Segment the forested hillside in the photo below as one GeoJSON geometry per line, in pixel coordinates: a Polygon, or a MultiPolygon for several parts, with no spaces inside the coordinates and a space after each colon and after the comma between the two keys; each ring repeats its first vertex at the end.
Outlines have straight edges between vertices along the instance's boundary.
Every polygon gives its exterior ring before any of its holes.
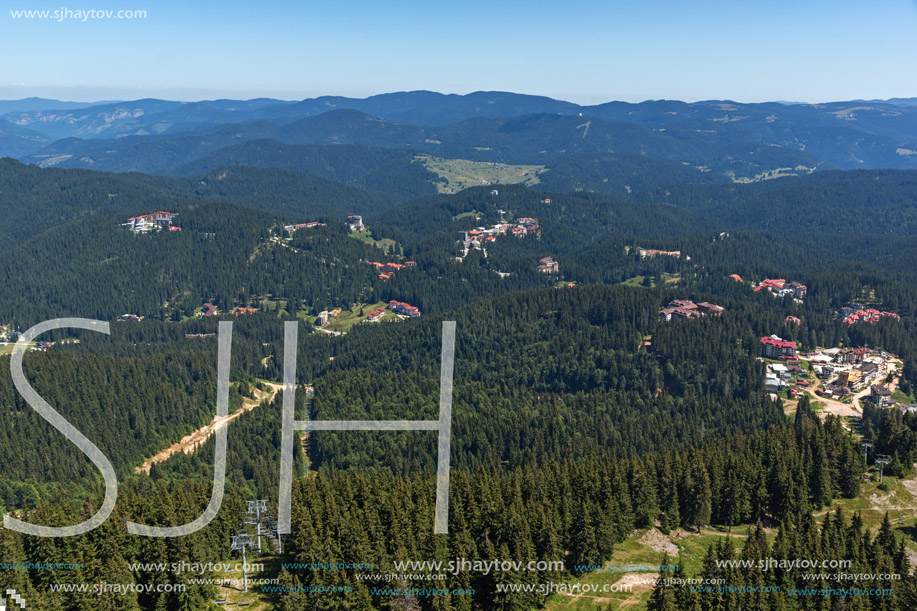
{"type": "Polygon", "coordinates": [[[256,139],[270,139],[289,145],[344,145],[398,149],[427,153],[442,157],[501,163],[542,164],[574,154],[629,153],[707,168],[720,176],[752,178],[782,168],[804,168],[808,171],[832,165],[794,147],[763,144],[713,130],[681,129],[656,130],[634,123],[612,123],[598,118],[545,114],[535,114],[504,118],[472,118],[445,126],[428,126],[386,121],[354,110],[336,110],[281,125],[263,121],[219,126],[175,135],[135,135],[106,140],[69,138],[55,142],[36,154],[24,159],[30,162],[63,167],[88,167],[109,171],[169,172],[172,168],[192,163],[226,147],[256,139]]]}
{"type": "MultiPolygon", "coordinates": [[[[0,203],[8,214],[0,269],[0,322],[5,337],[61,315],[111,321],[112,335],[59,330],[41,337],[25,356],[25,375],[45,399],[110,456],[122,486],[116,512],[102,528],[77,538],[37,539],[0,529],[2,562],[82,562],[80,569],[21,570],[0,564],[0,584],[24,592],[36,609],[209,609],[222,599],[270,608],[523,611],[572,602],[534,590],[503,591],[505,585],[571,584],[596,578],[594,567],[642,545],[643,535],[681,542],[685,532],[699,542],[681,545],[679,561],[688,575],[784,588],[780,594],[745,598],[655,583],[634,596],[637,609],[844,608],[846,598],[799,598],[788,589],[808,587],[797,573],[775,575],[723,568],[715,560],[800,555],[850,559],[853,571],[900,573],[886,597],[858,597],[856,609],[905,609],[916,598],[909,557],[917,551],[909,511],[882,494],[905,494],[917,460],[917,418],[912,414],[862,407],[862,419],[833,416],[811,391],[776,396],[766,386],[760,338],[779,334],[804,354],[819,348],[865,347],[900,359],[900,369],[890,369],[877,382],[895,384],[895,401],[912,401],[917,386],[917,276],[915,274],[913,171],[835,171],[736,185],[727,176],[676,162],[678,137],[634,124],[626,130],[673,152],[668,162],[638,151],[599,151],[590,138],[620,137],[625,132],[593,121],[581,153],[564,154],[536,186],[484,185],[439,195],[410,146],[280,145],[266,139],[232,143],[166,176],[38,167],[0,161],[0,203]],[[277,552],[266,538],[259,575],[276,581],[274,591],[225,586],[222,572],[156,571],[143,563],[234,561],[229,542],[246,516],[244,500],[263,499],[277,515],[285,322],[299,321],[296,418],[314,420],[436,420],[439,409],[442,321],[456,321],[450,462],[449,535],[433,535],[438,437],[433,431],[318,432],[295,436],[292,532],[277,552]],[[213,475],[214,437],[202,434],[146,473],[138,468],[215,417],[217,321],[233,321],[230,409],[246,411],[228,423],[227,494],[217,520],[192,536],[161,540],[127,534],[124,519],[165,525],[191,521],[206,505],[213,475]],[[460,572],[436,580],[429,566],[411,571],[417,580],[386,576],[406,572],[395,561],[468,559],[562,561],[564,567],[538,571],[460,572]],[[51,583],[183,584],[187,592],[75,595],[52,591],[51,583]],[[718,306],[723,312],[679,321],[659,317],[674,299],[718,306]],[[837,314],[852,302],[896,314],[875,323],[848,324],[837,314]],[[122,225],[131,215],[173,211],[172,227],[135,232],[122,225]],[[755,290],[766,277],[798,281],[807,287],[803,298],[755,290]],[[435,583],[437,588],[474,589],[472,596],[426,597],[391,590],[435,583]],[[372,562],[372,571],[296,569],[296,563],[372,562]],[[384,310],[390,301],[419,307],[419,317],[384,310]],[[365,229],[350,231],[348,214],[361,214],[365,229]],[[307,588],[342,588],[323,597],[307,588]],[[899,513],[882,524],[881,508],[899,513]]],[[[34,523],[73,524],[93,514],[102,497],[102,482],[92,464],[20,398],[9,376],[0,381],[0,506],[34,523]]],[[[582,117],[472,118],[465,125],[476,138],[495,127],[493,155],[566,144],[559,134],[582,117]]],[[[374,119],[351,111],[308,117],[296,128],[320,140],[374,119]]],[[[371,138],[433,133],[434,128],[377,121],[371,138]]],[[[125,137],[124,146],[164,145],[169,137],[125,137]]],[[[846,587],[844,578],[825,578],[819,587],[846,587]]],[[[617,608],[616,598],[582,602],[617,608]]]]}
{"type": "Polygon", "coordinates": [[[371,148],[343,145],[286,145],[273,140],[252,140],[237,145],[218,150],[201,158],[171,169],[168,174],[179,176],[194,176],[210,172],[224,166],[237,165],[260,167],[274,167],[315,174],[340,182],[371,190],[407,196],[417,196],[436,193],[435,182],[437,177],[422,166],[411,152],[384,148],[371,148]]]}

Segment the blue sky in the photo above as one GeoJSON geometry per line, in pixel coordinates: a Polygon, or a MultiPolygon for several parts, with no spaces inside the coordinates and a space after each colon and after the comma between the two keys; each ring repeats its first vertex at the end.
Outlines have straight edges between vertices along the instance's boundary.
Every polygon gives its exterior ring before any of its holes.
{"type": "Polygon", "coordinates": [[[664,0],[529,2],[499,0],[372,2],[361,0],[326,2],[171,0],[1,0],[0,23],[0,99],[37,95],[82,101],[147,97],[186,99],[277,97],[291,100],[327,94],[358,96],[423,88],[449,93],[501,90],[544,95],[583,103],[667,98],[691,101],[705,99],[819,101],[917,96],[917,0],[765,2],[677,1],[664,0]],[[13,10],[146,10],[146,19],[13,19],[13,10]]]}

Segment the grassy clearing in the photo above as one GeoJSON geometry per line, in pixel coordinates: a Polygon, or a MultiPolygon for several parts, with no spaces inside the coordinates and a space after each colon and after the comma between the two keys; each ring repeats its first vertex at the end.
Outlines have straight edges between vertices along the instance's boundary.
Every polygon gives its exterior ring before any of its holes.
{"type": "Polygon", "coordinates": [[[349,233],[350,237],[357,239],[363,242],[380,248],[387,254],[388,254],[394,251],[397,244],[394,240],[388,238],[378,239],[374,239],[370,230],[365,228],[363,231],[353,232],[349,233]]]}
{"type": "MultiPolygon", "coordinates": [[[[378,308],[388,306],[384,301],[372,304],[356,304],[348,310],[345,310],[336,316],[329,318],[329,323],[323,328],[327,330],[341,333],[345,333],[350,330],[353,326],[362,322],[366,319],[370,312],[378,308]]],[[[398,320],[398,317],[390,311],[386,311],[381,320],[382,321],[389,319],[398,320]]],[[[315,317],[311,317],[313,324],[315,317]]]]}
{"type": "MultiPolygon", "coordinates": [[[[660,281],[665,284],[674,284],[680,281],[680,274],[672,274],[664,273],[658,276],[651,276],[649,281],[650,287],[655,287],[660,281]]],[[[622,282],[623,285],[632,286],[646,286],[645,283],[648,276],[638,275],[622,282]]]]}
{"type": "Polygon", "coordinates": [[[288,301],[284,299],[274,299],[266,297],[259,301],[259,310],[264,313],[274,314],[278,316],[289,316],[288,301]]]}
{"type": "MultiPolygon", "coordinates": [[[[631,592],[592,592],[575,596],[555,594],[548,601],[546,607],[549,611],[592,610],[609,606],[615,609],[644,609],[653,589],[651,585],[636,583],[632,580],[644,581],[653,577],[653,573],[639,573],[613,572],[609,570],[585,574],[569,583],[595,586],[600,591],[605,584],[626,583],[634,584],[631,592]]],[[[701,534],[679,530],[679,536],[670,539],[679,548],[678,556],[669,556],[668,565],[678,565],[678,570],[670,573],[674,577],[683,577],[700,573],[704,556],[708,547],[730,535],[724,530],[705,529],[701,534]]],[[[661,565],[665,555],[648,547],[642,540],[647,530],[638,530],[632,537],[616,546],[612,558],[605,562],[606,566],[616,563],[623,564],[661,565]]],[[[744,537],[754,526],[740,526],[732,529],[731,538],[737,547],[744,545],[744,537]]]]}
{"type": "Polygon", "coordinates": [[[453,222],[465,218],[473,218],[477,219],[479,214],[475,211],[470,211],[468,212],[461,213],[452,217],[453,222]]]}
{"type": "MultiPolygon", "coordinates": [[[[16,342],[11,342],[4,346],[0,346],[0,355],[11,355],[15,346],[16,342]]],[[[28,345],[28,349],[30,350],[35,347],[36,342],[30,342],[28,345]]]]}
{"type": "MultiPolygon", "coordinates": [[[[249,581],[247,593],[243,591],[243,573],[242,569],[218,573],[216,577],[223,580],[223,585],[218,588],[218,594],[215,600],[224,600],[220,607],[240,607],[252,611],[263,611],[275,609],[268,594],[261,592],[259,585],[273,585],[273,581],[279,573],[280,566],[279,558],[272,556],[257,557],[257,553],[249,553],[247,559],[248,564],[260,564],[264,565],[264,571],[255,573],[249,572],[248,577],[249,581]]],[[[224,564],[233,565],[237,563],[241,564],[241,558],[225,559],[224,564]]],[[[269,540],[262,540],[264,545],[269,545],[269,540]]]]}
{"type": "MultiPolygon", "coordinates": [[[[619,605],[630,598],[637,598],[644,605],[649,595],[649,590],[642,596],[634,593],[622,592],[600,592],[571,596],[556,594],[549,598],[545,608],[551,611],[586,610],[593,610],[600,606],[617,603],[619,605]]],[[[615,553],[606,565],[614,563],[627,564],[661,564],[664,554],[652,550],[640,543],[639,539],[647,531],[641,530],[633,537],[615,547],[615,553]]],[[[603,585],[618,583],[627,573],[615,573],[608,571],[602,571],[585,574],[569,582],[597,586],[600,590],[603,585]]],[[[677,564],[678,560],[673,558],[668,563],[677,564]]]]}
{"type": "MultiPolygon", "coordinates": [[[[886,475],[881,489],[877,481],[863,482],[859,496],[852,499],[836,499],[831,506],[814,513],[816,522],[821,525],[829,514],[834,514],[839,507],[848,521],[854,512],[859,512],[867,529],[876,532],[887,512],[896,534],[913,554],[917,557],[917,528],[913,527],[917,519],[917,475],[904,480],[886,475]]],[[[652,590],[645,586],[635,585],[633,593],[604,593],[600,592],[571,596],[555,594],[547,602],[546,607],[549,611],[592,610],[609,606],[614,609],[643,610],[652,590]]],[[[677,564],[680,570],[672,576],[682,577],[697,576],[701,570],[707,548],[730,535],[726,528],[712,526],[702,530],[702,534],[680,531],[680,536],[669,538],[679,549],[678,557],[670,557],[669,564],[677,564]]],[[[616,546],[614,554],[606,563],[658,565],[662,563],[663,554],[652,549],[641,540],[647,531],[639,529],[628,539],[616,546]]],[[[574,583],[602,585],[616,583],[625,577],[628,573],[597,572],[583,575],[569,582],[574,583]]],[[[754,530],[754,524],[745,524],[731,528],[731,538],[737,551],[744,547],[746,536],[754,530]]],[[[776,529],[768,529],[767,538],[770,543],[776,535],[776,529]]],[[[872,478],[878,480],[878,472],[872,478]]]]}
{"type": "Polygon", "coordinates": [[[452,194],[473,186],[508,184],[522,184],[529,186],[539,183],[538,175],[546,170],[544,165],[512,165],[488,162],[480,162],[458,159],[446,159],[425,155],[415,157],[430,171],[440,177],[442,181],[437,183],[437,188],[440,193],[452,194]]]}

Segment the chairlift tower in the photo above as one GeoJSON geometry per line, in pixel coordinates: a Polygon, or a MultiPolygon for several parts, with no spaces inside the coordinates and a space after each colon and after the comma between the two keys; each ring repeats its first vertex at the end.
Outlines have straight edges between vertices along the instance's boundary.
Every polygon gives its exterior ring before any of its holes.
{"type": "Polygon", "coordinates": [[[261,538],[264,537],[274,540],[274,546],[277,553],[282,553],[282,543],[281,536],[278,531],[278,526],[277,519],[267,510],[267,501],[263,499],[247,501],[247,516],[242,525],[243,532],[249,532],[254,529],[255,534],[251,535],[253,543],[257,542],[258,553],[262,554],[262,543],[261,538]],[[247,528],[251,526],[255,529],[247,528]]]}
{"type": "Polygon", "coordinates": [[[863,448],[864,452],[864,464],[868,464],[868,449],[872,448],[873,447],[873,443],[868,441],[862,441],[861,444],[863,448]]]}
{"type": "Polygon", "coordinates": [[[231,542],[231,548],[233,551],[238,550],[242,550],[243,570],[243,586],[244,592],[248,593],[247,580],[247,568],[246,549],[254,546],[252,535],[243,532],[236,536],[232,537],[231,542]]]}
{"type": "Polygon", "coordinates": [[[248,501],[248,511],[249,519],[244,523],[256,526],[256,538],[259,555],[262,553],[261,540],[262,533],[261,529],[262,521],[262,516],[267,516],[266,500],[256,500],[252,501],[248,501]],[[253,521],[250,516],[255,516],[253,521]]]}
{"type": "Polygon", "coordinates": [[[881,483],[883,478],[883,470],[885,465],[889,463],[889,455],[877,455],[877,456],[874,462],[880,466],[880,478],[879,483],[881,483]]]}

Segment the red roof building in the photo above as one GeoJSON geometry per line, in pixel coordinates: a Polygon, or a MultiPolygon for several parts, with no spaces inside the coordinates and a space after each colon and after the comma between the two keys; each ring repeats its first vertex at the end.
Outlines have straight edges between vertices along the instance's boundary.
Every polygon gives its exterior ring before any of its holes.
{"type": "Polygon", "coordinates": [[[389,308],[397,314],[412,317],[419,317],[421,314],[418,308],[407,303],[393,300],[389,302],[389,308]]]}
{"type": "Polygon", "coordinates": [[[784,288],[786,281],[785,279],[765,279],[754,289],[756,292],[765,289],[776,289],[778,290],[784,288]]]}
{"type": "Polygon", "coordinates": [[[784,358],[796,356],[796,342],[781,339],[775,336],[763,337],[760,340],[763,346],[764,356],[770,358],[784,358]]]}

